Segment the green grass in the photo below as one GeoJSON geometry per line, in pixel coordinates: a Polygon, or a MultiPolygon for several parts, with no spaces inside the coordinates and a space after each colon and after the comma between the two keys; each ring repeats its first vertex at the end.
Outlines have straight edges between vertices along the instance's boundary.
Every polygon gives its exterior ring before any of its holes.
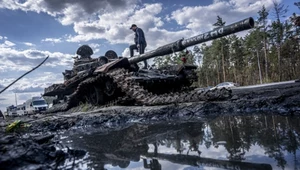
{"type": "Polygon", "coordinates": [[[89,104],[85,103],[81,103],[80,106],[82,112],[87,112],[89,110],[90,106],[89,104]]]}

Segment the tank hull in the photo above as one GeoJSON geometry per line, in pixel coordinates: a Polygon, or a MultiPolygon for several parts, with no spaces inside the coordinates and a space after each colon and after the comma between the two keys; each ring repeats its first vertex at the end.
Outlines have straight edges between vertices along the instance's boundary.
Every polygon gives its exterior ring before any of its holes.
{"type": "MultiPolygon", "coordinates": [[[[252,28],[254,25],[254,21],[251,17],[227,26],[217,28],[211,31],[189,38],[179,40],[169,44],[165,45],[147,53],[129,58],[117,57],[116,53],[111,50],[106,53],[106,55],[95,59],[90,57],[93,52],[88,46],[84,45],[77,50],[77,54],[84,55],[84,57],[78,58],[77,56],[72,70],[67,70],[63,73],[64,77],[64,83],[60,84],[55,84],[45,89],[44,96],[57,96],[57,106],[52,111],[64,111],[69,109],[82,103],[89,103],[95,105],[99,105],[106,106],[112,104],[129,103],[125,101],[130,101],[130,104],[139,105],[156,105],[183,102],[190,102],[202,100],[222,100],[231,96],[231,91],[227,89],[218,89],[214,91],[198,92],[194,90],[193,83],[197,81],[197,76],[196,72],[197,66],[185,64],[170,66],[164,68],[147,70],[138,68],[137,63],[148,59],[172,53],[183,50],[188,47],[215,39],[231,34],[252,28]]],[[[47,110],[51,113],[51,109],[47,110]]]]}

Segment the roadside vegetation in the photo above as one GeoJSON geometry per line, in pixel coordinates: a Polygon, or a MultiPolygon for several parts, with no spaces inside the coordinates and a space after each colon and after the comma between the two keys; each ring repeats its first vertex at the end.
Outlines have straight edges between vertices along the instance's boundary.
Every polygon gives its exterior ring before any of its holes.
{"type": "MultiPolygon", "coordinates": [[[[198,46],[194,46],[193,50],[182,52],[154,59],[155,65],[159,67],[174,63],[180,63],[183,56],[187,58],[187,63],[194,64],[199,63],[198,73],[199,79],[196,85],[202,87],[209,86],[213,86],[226,81],[239,83],[241,85],[249,85],[298,79],[300,78],[300,16],[296,15],[297,10],[290,16],[285,16],[290,8],[284,4],[275,2],[272,9],[268,11],[264,6],[257,12],[256,25],[248,34],[243,37],[239,37],[235,34],[217,39],[208,44],[204,43],[198,46]]],[[[217,16],[217,22],[212,25],[217,27],[226,25],[226,21],[223,20],[221,16],[217,16]]],[[[300,9],[300,2],[293,4],[300,9]]]]}

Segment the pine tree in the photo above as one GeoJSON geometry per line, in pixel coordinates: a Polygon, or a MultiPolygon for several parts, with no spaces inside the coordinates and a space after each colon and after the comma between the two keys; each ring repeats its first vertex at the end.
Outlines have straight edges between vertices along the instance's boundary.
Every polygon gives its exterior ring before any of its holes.
{"type": "MultiPolygon", "coordinates": [[[[226,68],[225,63],[225,61],[224,46],[226,38],[220,38],[220,40],[216,40],[214,41],[219,41],[221,43],[220,46],[220,54],[222,58],[222,65],[223,77],[223,81],[226,81],[226,73],[225,66],[226,68]]],[[[224,22],[222,18],[219,16],[217,16],[217,22],[213,24],[213,26],[222,27],[220,26],[225,26],[226,22],[224,22]]]]}
{"type": "Polygon", "coordinates": [[[265,79],[267,82],[269,78],[268,75],[268,64],[267,49],[268,49],[267,44],[267,19],[269,14],[264,5],[263,5],[262,9],[258,12],[259,16],[258,21],[262,26],[263,37],[263,41],[264,49],[263,47],[264,53],[264,57],[265,59],[264,63],[265,67],[265,79]]]}
{"type": "Polygon", "coordinates": [[[280,3],[279,3],[275,0],[273,2],[274,6],[273,11],[274,9],[274,13],[273,13],[276,19],[277,20],[272,23],[272,28],[274,29],[275,33],[275,40],[277,48],[278,64],[279,77],[279,81],[283,80],[282,79],[282,75],[281,60],[281,48],[283,37],[283,25],[281,22],[281,17],[285,17],[285,13],[286,14],[288,10],[286,6],[284,4],[280,3]]]}

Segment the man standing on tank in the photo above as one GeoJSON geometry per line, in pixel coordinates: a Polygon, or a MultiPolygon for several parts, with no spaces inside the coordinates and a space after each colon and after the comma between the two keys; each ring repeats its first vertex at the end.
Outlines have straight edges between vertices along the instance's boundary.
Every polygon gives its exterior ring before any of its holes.
{"type": "MultiPolygon", "coordinates": [[[[132,24],[133,25],[129,28],[135,32],[135,36],[134,40],[135,44],[131,45],[130,44],[129,50],[130,48],[130,56],[131,58],[134,54],[134,50],[136,50],[140,53],[138,54],[144,54],[145,49],[147,45],[147,44],[143,30],[140,28],[136,26],[138,25],[132,24]]],[[[144,60],[144,69],[146,69],[148,65],[147,66],[147,62],[148,61],[144,60]]]]}

